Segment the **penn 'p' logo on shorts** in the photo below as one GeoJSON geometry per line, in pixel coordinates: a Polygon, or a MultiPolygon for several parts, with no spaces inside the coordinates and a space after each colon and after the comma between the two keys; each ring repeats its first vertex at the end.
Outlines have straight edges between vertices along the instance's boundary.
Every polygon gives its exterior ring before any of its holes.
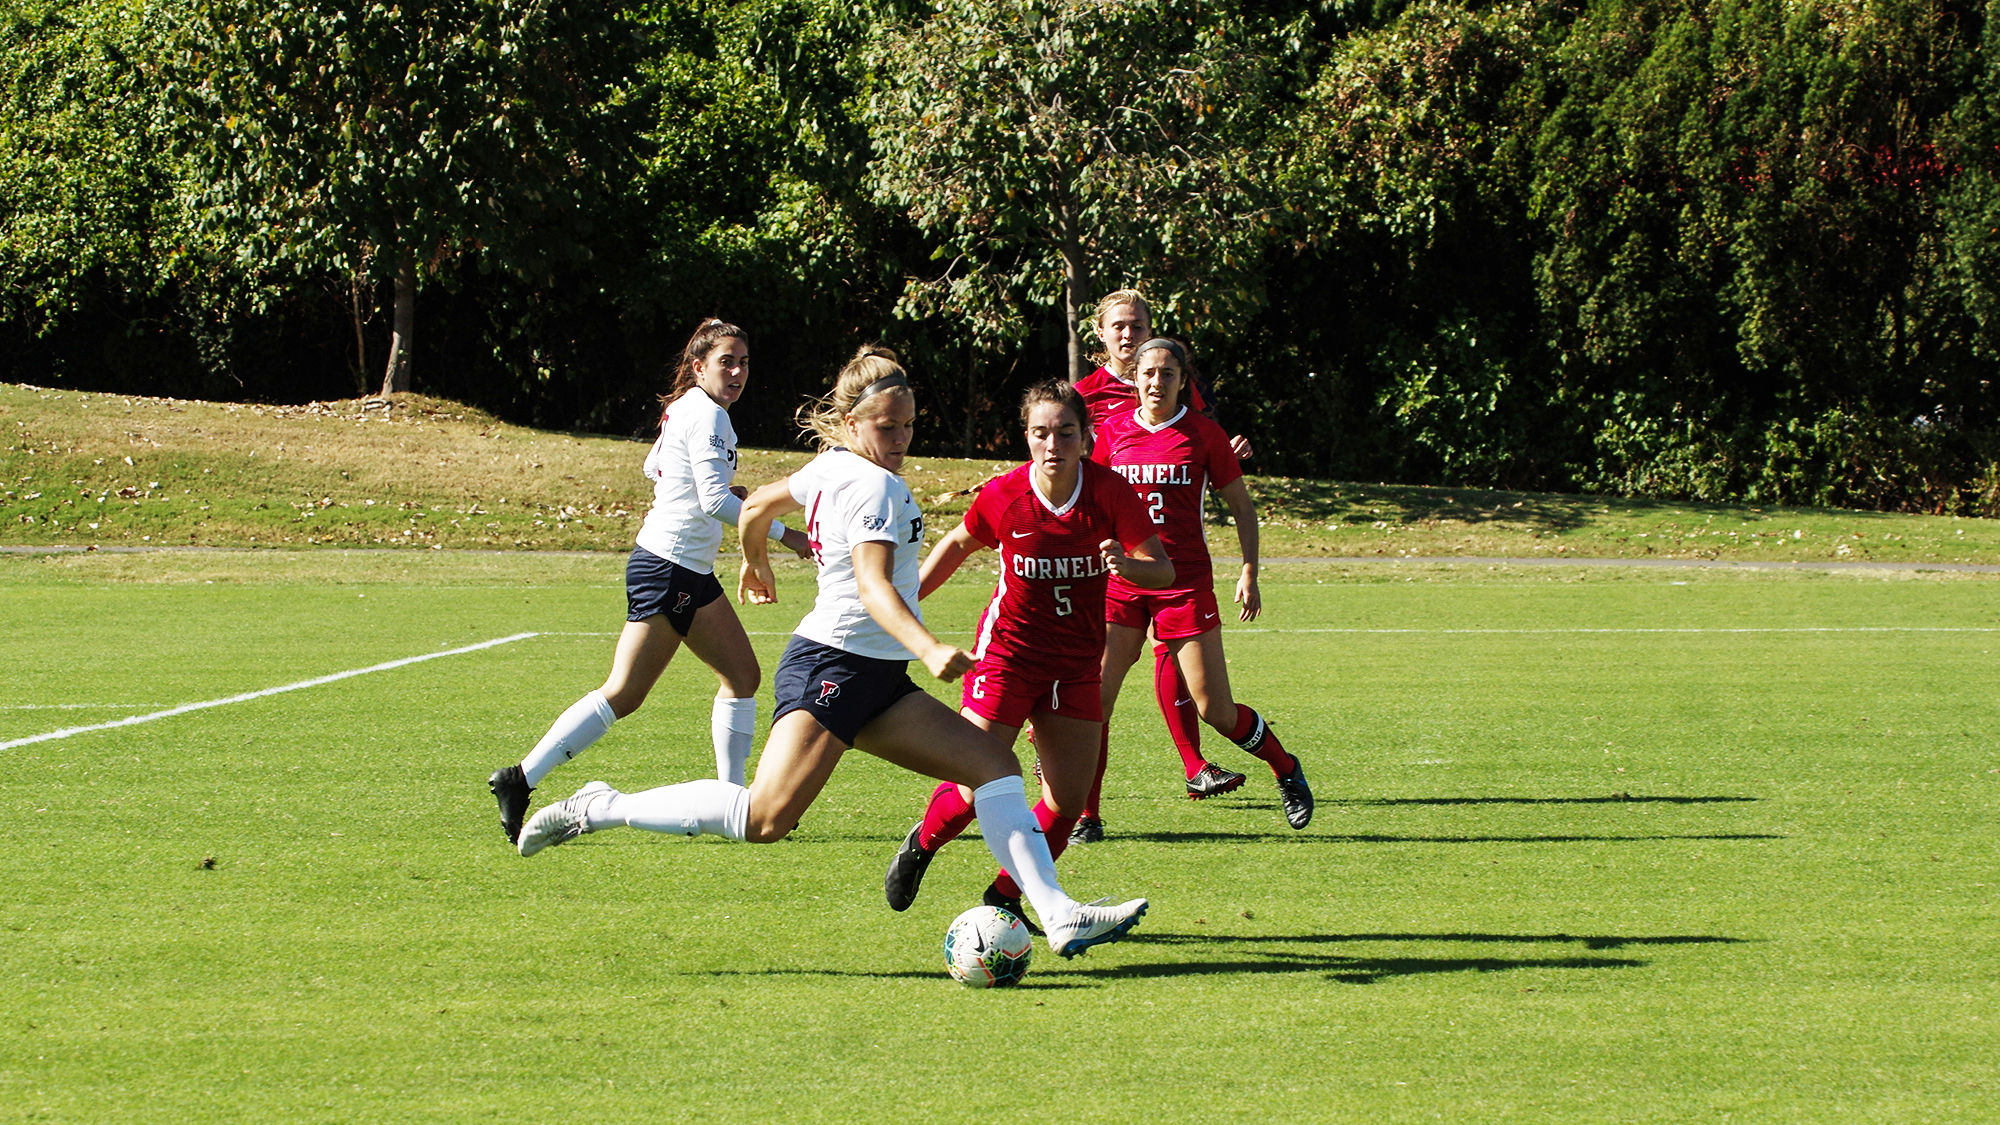
{"type": "Polygon", "coordinates": [[[822,680],[819,685],[820,689],[815,703],[822,706],[826,705],[840,694],[840,685],[836,682],[828,680],[822,680]]]}
{"type": "Polygon", "coordinates": [[[676,599],[673,612],[678,613],[686,611],[692,602],[692,593],[683,591],[678,593],[676,599]]]}

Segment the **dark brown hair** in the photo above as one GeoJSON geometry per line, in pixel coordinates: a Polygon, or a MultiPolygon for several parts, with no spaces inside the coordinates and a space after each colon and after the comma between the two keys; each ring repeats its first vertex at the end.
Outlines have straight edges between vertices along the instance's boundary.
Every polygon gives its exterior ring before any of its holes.
{"type": "Polygon", "coordinates": [[[1091,420],[1082,396],[1069,381],[1062,379],[1048,379],[1033,384],[1027,388],[1021,401],[1020,416],[1023,426],[1027,424],[1030,410],[1033,406],[1044,403],[1054,403],[1069,409],[1077,419],[1080,426],[1086,434],[1091,430],[1091,420]]]}
{"type": "Polygon", "coordinates": [[[685,346],[675,372],[674,382],[669,392],[660,398],[664,420],[666,408],[697,383],[701,364],[717,344],[724,339],[735,338],[747,342],[748,336],[744,329],[710,316],[699,325],[685,346]]]}
{"type": "Polygon", "coordinates": [[[1136,372],[1140,355],[1149,350],[1164,350],[1176,358],[1183,379],[1182,404],[1186,405],[1188,401],[1188,387],[1193,385],[1199,374],[1192,357],[1191,350],[1181,341],[1165,336],[1158,336],[1147,339],[1137,346],[1133,354],[1133,365],[1136,372]]]}

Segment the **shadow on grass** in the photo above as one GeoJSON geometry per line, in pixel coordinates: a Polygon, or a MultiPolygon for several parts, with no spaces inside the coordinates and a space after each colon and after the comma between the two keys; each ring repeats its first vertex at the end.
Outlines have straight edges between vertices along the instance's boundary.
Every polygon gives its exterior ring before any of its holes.
{"type": "Polygon", "coordinates": [[[1314,973],[1339,983],[1372,984],[1386,979],[1444,973],[1563,969],[1615,969],[1644,967],[1648,962],[1627,958],[1558,957],[1542,958],[1375,958],[1274,952],[1262,954],[1264,960],[1158,963],[1072,970],[1069,976],[1103,980],[1148,979],[1227,974],[1314,973]]]}
{"type": "Polygon", "coordinates": [[[1138,931],[1127,940],[1136,944],[1212,944],[1235,943],[1277,944],[1311,944],[1389,942],[1461,942],[1479,944],[1580,944],[1591,950],[1619,949],[1629,946],[1659,946],[1746,943],[1751,940],[1717,935],[1595,935],[1562,933],[1544,934],[1514,934],[1467,932],[1425,933],[1367,933],[1316,935],[1231,935],[1188,933],[1167,933],[1138,931]]]}
{"type": "Polygon", "coordinates": [[[1364,807],[1407,806],[1515,805],[1637,804],[1672,804],[1683,805],[1757,802],[1763,798],[1743,796],[1633,796],[1626,793],[1597,797],[1543,798],[1521,797],[1457,797],[1360,799],[1321,801],[1321,805],[1364,807]]]}
{"type": "MultiPolygon", "coordinates": [[[[1088,988],[1091,981],[1239,974],[1312,973],[1338,983],[1369,984],[1398,977],[1444,973],[1558,969],[1593,970],[1645,967],[1650,962],[1629,958],[1573,956],[1533,957],[1369,957],[1281,949],[1248,951],[1229,959],[1074,968],[1055,977],[1032,973],[1020,987],[1024,989],[1088,988]]],[[[1748,940],[1716,935],[1608,935],[1457,933],[1367,933],[1328,935],[1217,935],[1139,931],[1122,943],[1128,951],[1148,946],[1311,945],[1381,942],[1460,942],[1478,944],[1580,944],[1593,951],[1638,946],[1738,944],[1748,940]]],[[[757,971],[715,970],[691,974],[715,977],[759,977],[792,976],[882,979],[938,979],[942,972],[787,968],[757,971]]]]}
{"type": "MultiPolygon", "coordinates": [[[[1582,528],[1602,513],[1608,504],[1604,498],[1457,488],[1322,481],[1293,478],[1260,478],[1255,485],[1259,505],[1269,518],[1366,525],[1377,521],[1403,525],[1448,519],[1474,525],[1496,523],[1554,533],[1582,528]]],[[[1617,506],[1631,513],[1667,509],[1664,502],[1619,499],[1617,506]]]]}
{"type": "Polygon", "coordinates": [[[1626,835],[1584,834],[1510,835],[1418,835],[1203,831],[1156,831],[1152,832],[1114,832],[1107,839],[1167,843],[1201,843],[1279,841],[1326,843],[1548,843],[1775,840],[1788,838],[1781,834],[1765,833],[1719,833],[1626,835]]]}

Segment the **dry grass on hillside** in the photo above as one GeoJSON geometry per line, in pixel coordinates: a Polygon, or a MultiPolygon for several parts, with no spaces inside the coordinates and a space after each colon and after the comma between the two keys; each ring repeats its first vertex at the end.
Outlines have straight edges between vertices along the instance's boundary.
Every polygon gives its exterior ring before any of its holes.
{"type": "MultiPolygon", "coordinates": [[[[646,445],[610,437],[553,433],[512,426],[470,407],[417,395],[288,406],[244,405],[0,386],[0,422],[10,442],[0,461],[5,473],[4,538],[17,542],[95,542],[188,544],[477,546],[617,550],[629,546],[650,501],[652,488],[640,473],[646,445]]],[[[752,488],[789,472],[808,457],[804,451],[744,450],[738,482],[752,488]]],[[[927,495],[963,488],[982,476],[976,465],[958,463],[920,464],[907,475],[927,495]]]]}

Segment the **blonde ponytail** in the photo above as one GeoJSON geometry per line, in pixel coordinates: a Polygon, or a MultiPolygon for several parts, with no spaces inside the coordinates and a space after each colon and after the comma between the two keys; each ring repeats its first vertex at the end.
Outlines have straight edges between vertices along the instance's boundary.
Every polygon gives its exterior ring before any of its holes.
{"type": "Polygon", "coordinates": [[[876,383],[886,379],[903,379],[902,384],[867,397],[869,403],[894,393],[910,394],[906,375],[894,351],[881,345],[864,345],[841,370],[831,391],[809,406],[801,408],[797,420],[802,432],[812,436],[822,452],[848,442],[845,417],[862,403],[863,392],[876,383]]]}

